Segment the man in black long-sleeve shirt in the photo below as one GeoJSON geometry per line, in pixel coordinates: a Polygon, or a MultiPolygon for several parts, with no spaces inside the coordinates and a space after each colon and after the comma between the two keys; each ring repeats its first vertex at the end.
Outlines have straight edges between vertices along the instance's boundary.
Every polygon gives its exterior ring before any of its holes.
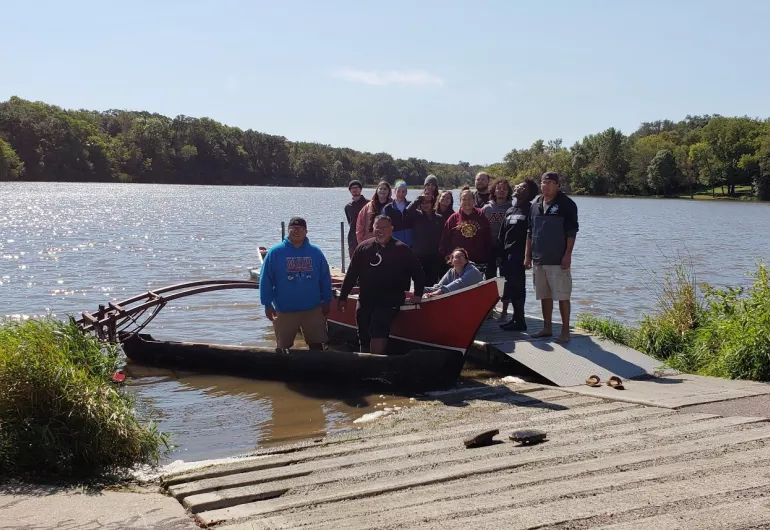
{"type": "Polygon", "coordinates": [[[349,268],[344,279],[338,301],[339,311],[344,311],[348,296],[358,281],[359,295],[356,311],[356,320],[361,351],[370,351],[375,354],[385,354],[391,325],[405,300],[405,291],[408,291],[412,280],[414,281],[414,296],[410,299],[410,303],[420,303],[424,289],[424,273],[418,258],[409,246],[392,238],[393,226],[389,217],[381,215],[374,220],[374,237],[361,243],[354,251],[349,268]]]}
{"type": "Polygon", "coordinates": [[[497,243],[498,247],[497,253],[501,258],[501,268],[506,281],[503,296],[503,313],[501,319],[505,316],[509,302],[513,307],[513,317],[511,321],[500,326],[503,330],[518,331],[523,331],[527,329],[524,312],[526,296],[526,270],[524,266],[524,261],[531,202],[538,195],[538,185],[533,179],[529,178],[514,188],[515,204],[506,211],[503,223],[499,232],[497,243]]]}

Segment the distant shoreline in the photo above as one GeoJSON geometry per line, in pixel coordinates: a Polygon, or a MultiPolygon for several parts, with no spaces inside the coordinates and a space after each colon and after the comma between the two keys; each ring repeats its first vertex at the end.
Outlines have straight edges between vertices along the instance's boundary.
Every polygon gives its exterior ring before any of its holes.
{"type": "MultiPolygon", "coordinates": [[[[211,184],[189,183],[145,182],[117,182],[101,181],[97,182],[81,181],[33,180],[20,180],[0,181],[0,185],[4,182],[26,183],[31,184],[39,183],[62,184],[96,184],[129,185],[139,184],[150,185],[185,186],[234,187],[250,187],[316,189],[348,189],[344,186],[313,186],[299,185],[289,186],[274,184],[211,184]]],[[[569,196],[578,197],[605,198],[664,199],[677,199],[697,201],[720,201],[762,203],[756,196],[743,194],[736,196],[717,195],[713,196],[705,191],[695,192],[694,197],[687,194],[657,195],[635,195],[617,194],[597,195],[567,192],[569,196]]],[[[411,191],[421,191],[424,187],[414,185],[407,188],[411,191]]],[[[376,189],[376,184],[364,184],[364,189],[376,189]]],[[[452,187],[449,191],[458,191],[463,187],[452,187]]],[[[448,191],[442,187],[441,191],[448,191]]]]}

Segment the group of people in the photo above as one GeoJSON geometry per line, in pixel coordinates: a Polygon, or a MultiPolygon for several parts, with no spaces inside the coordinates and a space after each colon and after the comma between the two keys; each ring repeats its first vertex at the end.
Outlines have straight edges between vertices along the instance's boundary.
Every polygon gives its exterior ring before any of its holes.
{"type": "MultiPolygon", "coordinates": [[[[525,331],[526,270],[533,267],[535,294],[542,306],[544,327],[532,337],[552,336],[553,300],[558,301],[563,327],[556,341],[565,344],[569,339],[570,299],[572,287],[571,256],[579,227],[577,205],[560,189],[558,173],[544,172],[539,184],[530,178],[514,187],[504,178],[490,184],[490,176],[482,172],[476,175],[474,192],[467,186],[461,190],[459,208],[455,212],[452,191],[439,191],[438,179],[432,174],[427,177],[421,194],[413,201],[407,200],[408,190],[406,182],[398,181],[393,188],[386,180],[379,183],[371,200],[362,195],[363,185],[355,180],[348,185],[352,200],[343,208],[349,225],[348,240],[350,263],[338,297],[339,311],[345,311],[347,299],[354,287],[359,287],[356,320],[361,351],[385,353],[390,327],[405,299],[405,293],[414,282],[412,303],[469,286],[500,275],[505,278],[501,320],[507,320],[508,308],[512,308],[512,319],[499,325],[504,330],[525,331]]],[[[322,252],[307,240],[307,224],[301,217],[290,220],[288,238],[267,252],[260,276],[260,296],[268,317],[274,324],[278,348],[290,348],[301,329],[310,348],[323,348],[326,341],[326,320],[332,300],[331,277],[328,264],[322,252]]]]}

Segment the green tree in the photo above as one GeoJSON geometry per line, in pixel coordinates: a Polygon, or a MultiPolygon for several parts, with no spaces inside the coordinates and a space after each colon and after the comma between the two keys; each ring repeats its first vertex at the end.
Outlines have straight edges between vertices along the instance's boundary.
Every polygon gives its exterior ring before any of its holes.
{"type": "Polygon", "coordinates": [[[630,159],[628,176],[627,181],[629,189],[633,190],[638,193],[644,193],[648,184],[648,169],[652,161],[661,150],[667,150],[673,152],[676,150],[676,145],[665,137],[659,134],[651,134],[640,139],[634,143],[630,149],[630,159]]]}
{"type": "Polygon", "coordinates": [[[755,193],[760,200],[766,201],[770,200],[770,120],[767,120],[765,127],[767,131],[758,141],[758,148],[756,156],[759,168],[754,179],[754,187],[755,193]]]}
{"type": "Polygon", "coordinates": [[[723,170],[721,162],[718,160],[709,144],[705,142],[700,142],[690,146],[688,159],[699,177],[701,183],[711,188],[713,197],[715,193],[715,187],[723,183],[723,170]]]}
{"type": "Polygon", "coordinates": [[[626,182],[626,175],[628,171],[629,165],[626,155],[628,149],[626,138],[620,130],[610,127],[598,135],[589,138],[590,147],[589,151],[593,155],[589,167],[595,173],[607,181],[611,193],[623,193],[629,191],[626,182]]]}
{"type": "MultiPolygon", "coordinates": [[[[3,152],[3,178],[57,181],[122,181],[209,184],[345,186],[352,177],[372,187],[380,178],[392,182],[400,178],[412,185],[421,185],[428,173],[434,173],[445,190],[471,183],[482,167],[468,162],[442,163],[415,158],[397,159],[386,153],[372,153],[309,142],[290,142],[283,137],[228,126],[208,118],[195,118],[182,115],[171,118],[150,112],[114,110],[103,111],[71,110],[15,97],[0,103],[0,136],[8,147],[3,152]]],[[[615,128],[588,135],[567,149],[561,139],[537,140],[528,147],[509,150],[500,163],[488,166],[489,174],[516,182],[528,177],[538,178],[544,171],[556,170],[574,193],[609,194],[649,194],[662,189],[651,189],[648,168],[660,150],[672,152],[677,167],[673,178],[667,178],[663,192],[688,189],[692,197],[698,186],[726,186],[730,194],[738,184],[753,184],[755,193],[763,197],[765,175],[769,170],[767,140],[770,136],[770,120],[761,121],[744,117],[733,118],[714,115],[688,116],[677,122],[666,119],[643,123],[628,138],[615,128]]]]}
{"type": "Polygon", "coordinates": [[[731,118],[717,117],[711,119],[702,131],[702,138],[711,148],[712,152],[723,168],[724,181],[730,195],[735,195],[735,186],[739,184],[750,184],[752,176],[750,172],[740,167],[739,162],[744,155],[751,155],[755,150],[755,140],[761,132],[762,122],[745,117],[741,118],[731,118]]]}
{"type": "Polygon", "coordinates": [[[668,150],[660,150],[652,160],[649,165],[647,170],[648,178],[648,185],[653,189],[665,195],[672,186],[675,181],[677,166],[676,160],[672,152],[668,150]]]}
{"type": "Polygon", "coordinates": [[[11,146],[0,137],[0,181],[5,181],[16,180],[20,178],[24,172],[24,167],[23,163],[11,146]]]}

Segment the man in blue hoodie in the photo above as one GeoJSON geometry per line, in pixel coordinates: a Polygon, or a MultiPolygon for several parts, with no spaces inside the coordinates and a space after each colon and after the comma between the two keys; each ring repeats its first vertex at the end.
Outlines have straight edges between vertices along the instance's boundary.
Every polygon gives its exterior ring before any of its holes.
{"type": "Polygon", "coordinates": [[[271,248],[266,255],[260,274],[260,299],[265,308],[265,314],[273,323],[278,349],[287,349],[293,346],[297,333],[301,330],[310,349],[322,350],[328,339],[326,327],[326,319],[332,299],[332,289],[329,265],[322,251],[316,246],[311,244],[307,237],[307,224],[304,218],[295,217],[290,220],[288,227],[288,238],[271,248]]]}

